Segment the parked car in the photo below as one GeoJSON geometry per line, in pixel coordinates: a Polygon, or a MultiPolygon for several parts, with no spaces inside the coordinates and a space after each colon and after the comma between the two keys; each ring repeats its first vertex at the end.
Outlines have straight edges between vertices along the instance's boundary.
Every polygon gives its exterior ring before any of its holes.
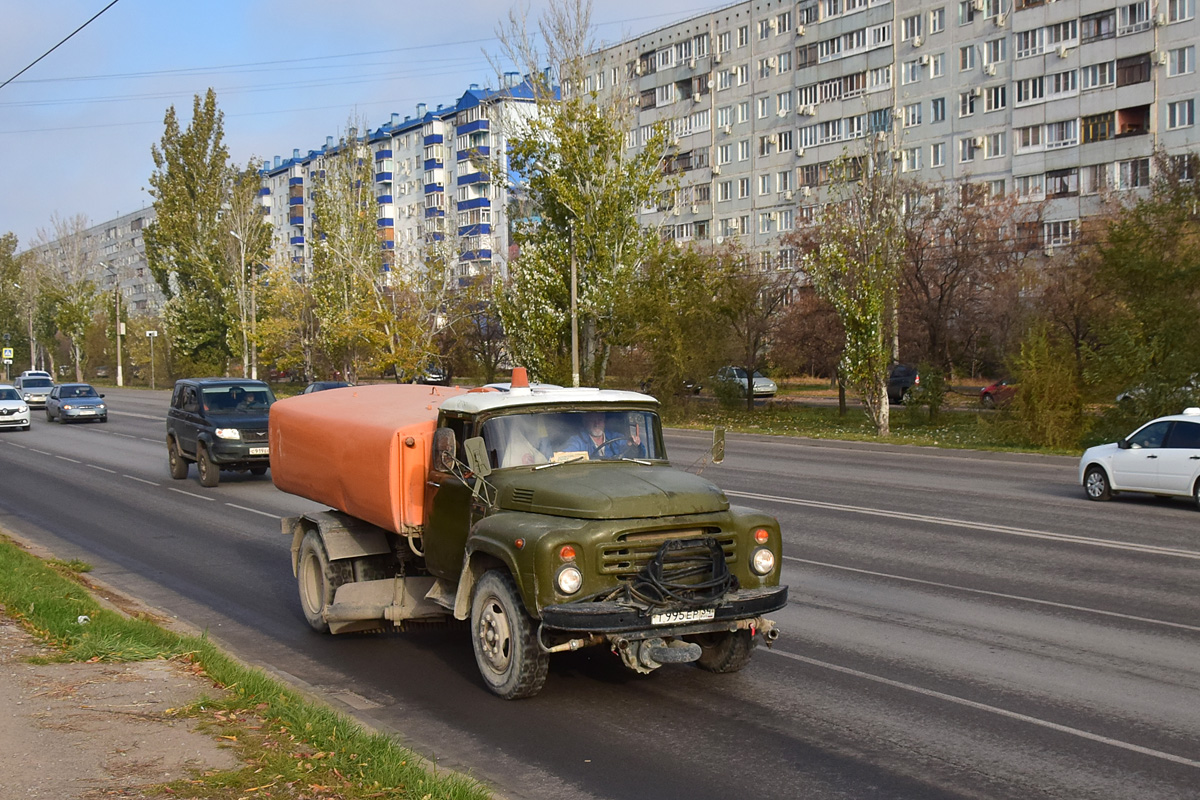
{"type": "MultiPolygon", "coordinates": [[[[1179,401],[1183,403],[1190,402],[1200,394],[1200,374],[1194,374],[1178,389],[1167,394],[1170,399],[1179,401]]],[[[1143,384],[1129,388],[1117,395],[1115,399],[1118,405],[1131,405],[1147,397],[1152,390],[1143,384]]]]}
{"type": "Polygon", "coordinates": [[[181,480],[187,478],[189,462],[197,462],[201,486],[217,487],[221,470],[250,472],[255,475],[265,474],[269,466],[268,414],[275,397],[269,386],[263,381],[221,378],[181,379],[175,384],[166,420],[166,438],[169,471],[172,479],[181,480]]]}
{"type": "Polygon", "coordinates": [[[52,378],[43,374],[18,377],[15,387],[20,393],[23,400],[32,407],[45,407],[47,399],[54,384],[52,378]]]}
{"type": "Polygon", "coordinates": [[[903,364],[893,364],[889,371],[887,389],[889,402],[901,404],[906,402],[910,393],[919,388],[920,378],[917,368],[903,364]]]}
{"type": "Polygon", "coordinates": [[[351,387],[352,384],[342,381],[315,381],[308,384],[300,394],[309,394],[318,391],[322,391],[331,389],[351,387]]]}
{"type": "Polygon", "coordinates": [[[984,387],[980,391],[980,403],[985,408],[994,408],[1007,406],[1015,397],[1017,387],[1005,381],[998,381],[984,387]]]}
{"type": "Polygon", "coordinates": [[[1143,492],[1164,496],[1190,496],[1200,509],[1200,408],[1190,407],[1179,414],[1158,418],[1142,426],[1121,441],[1092,447],[1084,452],[1079,465],[1079,480],[1089,500],[1102,501],[1121,491],[1143,492]]]}
{"type": "Polygon", "coordinates": [[[418,384],[449,386],[450,381],[450,376],[449,371],[437,365],[431,364],[418,371],[411,382],[418,384]]]}
{"type": "MultiPolygon", "coordinates": [[[[745,369],[737,366],[726,366],[720,368],[713,378],[714,383],[719,384],[736,386],[741,395],[745,397],[749,383],[745,369]]],[[[752,390],[754,398],[766,398],[773,397],[777,392],[777,386],[775,382],[763,375],[758,371],[754,371],[752,378],[752,390]]]]}
{"type": "Polygon", "coordinates": [[[22,397],[19,391],[12,385],[0,385],[0,428],[15,428],[28,431],[31,425],[31,415],[29,407],[22,397]]]}
{"type": "Polygon", "coordinates": [[[91,385],[80,383],[68,383],[54,386],[47,400],[45,412],[47,421],[65,424],[71,421],[96,421],[108,423],[108,410],[102,393],[98,393],[91,385]]]}

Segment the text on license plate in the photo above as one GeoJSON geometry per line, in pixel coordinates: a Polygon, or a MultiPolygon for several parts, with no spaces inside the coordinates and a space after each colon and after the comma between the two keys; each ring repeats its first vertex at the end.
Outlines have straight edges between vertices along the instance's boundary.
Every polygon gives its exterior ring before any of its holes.
{"type": "Polygon", "coordinates": [[[692,622],[709,621],[715,619],[715,609],[695,609],[658,613],[651,616],[652,625],[659,625],[678,624],[692,622]]]}
{"type": "Polygon", "coordinates": [[[78,413],[81,415],[95,415],[95,410],[91,409],[81,409],[78,413]]]}
{"type": "Polygon", "coordinates": [[[249,455],[255,456],[256,455],[269,455],[269,447],[250,447],[249,450],[249,455]]]}

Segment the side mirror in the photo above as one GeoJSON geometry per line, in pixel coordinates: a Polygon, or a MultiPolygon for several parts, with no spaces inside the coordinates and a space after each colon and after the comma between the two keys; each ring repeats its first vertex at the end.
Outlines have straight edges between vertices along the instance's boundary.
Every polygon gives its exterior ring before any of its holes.
{"type": "Polygon", "coordinates": [[[454,464],[454,457],[457,446],[455,432],[450,428],[443,427],[435,430],[433,438],[432,451],[432,465],[434,469],[443,472],[449,472],[454,464]]]}
{"type": "Polygon", "coordinates": [[[1123,439],[1118,442],[1118,448],[1123,450],[1130,449],[1132,446],[1128,440],[1123,439]]]}
{"type": "Polygon", "coordinates": [[[469,469],[475,474],[485,478],[490,474],[492,470],[485,443],[482,437],[474,437],[464,441],[463,445],[467,459],[469,469]]]}
{"type": "Polygon", "coordinates": [[[101,398],[104,398],[105,396],[105,394],[104,393],[100,393],[98,396],[101,398]]]}
{"type": "Polygon", "coordinates": [[[725,456],[725,429],[722,427],[715,427],[713,435],[713,443],[711,453],[711,457],[712,463],[722,463],[725,456]]]}

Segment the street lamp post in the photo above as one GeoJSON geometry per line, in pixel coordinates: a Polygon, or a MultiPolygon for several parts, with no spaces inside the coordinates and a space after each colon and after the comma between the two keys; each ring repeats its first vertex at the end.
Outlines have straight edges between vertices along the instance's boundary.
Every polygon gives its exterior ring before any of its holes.
{"type": "Polygon", "coordinates": [[[121,341],[122,331],[122,325],[120,317],[120,289],[119,272],[113,265],[103,262],[99,264],[112,274],[114,279],[115,319],[116,347],[116,387],[123,387],[123,375],[121,341]]]}
{"type": "Polygon", "coordinates": [[[145,335],[149,338],[150,346],[150,356],[151,376],[150,387],[153,391],[155,388],[155,373],[154,350],[154,341],[158,334],[158,330],[147,330],[145,335]]]}

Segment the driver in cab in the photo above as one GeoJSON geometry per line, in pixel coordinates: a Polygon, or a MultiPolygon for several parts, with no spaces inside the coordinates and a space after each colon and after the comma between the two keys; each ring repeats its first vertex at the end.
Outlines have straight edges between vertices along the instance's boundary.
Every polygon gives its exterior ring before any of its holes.
{"type": "Polygon", "coordinates": [[[635,457],[645,454],[636,426],[630,429],[630,433],[609,431],[606,427],[606,418],[603,412],[588,412],[583,415],[583,429],[568,441],[564,447],[565,451],[586,452],[589,460],[602,459],[608,460],[617,459],[631,455],[635,457]],[[631,444],[634,452],[630,454],[631,444]]]}

